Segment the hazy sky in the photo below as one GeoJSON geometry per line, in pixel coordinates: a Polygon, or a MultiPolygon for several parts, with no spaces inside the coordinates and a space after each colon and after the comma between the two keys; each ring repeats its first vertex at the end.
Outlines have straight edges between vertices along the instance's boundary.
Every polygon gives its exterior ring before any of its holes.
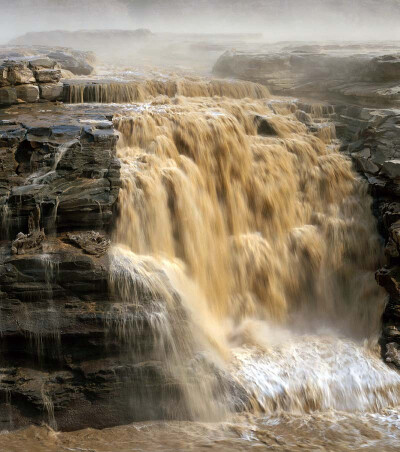
{"type": "Polygon", "coordinates": [[[400,0],[0,0],[0,42],[4,43],[12,38],[29,31],[64,29],[68,30],[102,28],[132,28],[145,27],[155,31],[216,32],[262,32],[270,40],[298,39],[400,39],[400,0]]]}

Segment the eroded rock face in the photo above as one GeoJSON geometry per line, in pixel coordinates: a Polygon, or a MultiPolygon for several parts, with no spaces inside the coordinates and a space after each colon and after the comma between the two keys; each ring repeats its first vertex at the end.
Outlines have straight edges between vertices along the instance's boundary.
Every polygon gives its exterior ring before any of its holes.
{"type": "Polygon", "coordinates": [[[400,194],[400,173],[399,169],[400,149],[400,113],[397,109],[383,113],[374,119],[369,126],[359,134],[364,146],[370,149],[370,155],[368,159],[377,169],[372,172],[368,170],[364,172],[371,186],[373,196],[376,200],[378,218],[380,222],[380,228],[386,242],[385,252],[387,261],[385,267],[379,270],[376,275],[378,283],[386,289],[389,295],[388,303],[383,317],[382,336],[383,354],[387,362],[400,367],[400,361],[397,357],[400,343],[400,256],[399,251],[400,235],[400,206],[398,202],[400,194]]]}
{"type": "Polygon", "coordinates": [[[42,220],[47,228],[52,221],[61,229],[89,228],[95,224],[97,229],[108,228],[112,215],[112,209],[117,196],[119,185],[119,163],[115,156],[116,135],[111,127],[98,129],[94,126],[63,125],[32,126],[17,124],[13,125],[8,124],[0,126],[0,143],[2,150],[0,160],[3,167],[12,170],[0,173],[2,204],[7,204],[9,229],[15,233],[26,230],[30,212],[39,204],[42,214],[42,220]]]}
{"type": "Polygon", "coordinates": [[[0,266],[0,333],[1,337],[0,394],[0,428],[15,428],[35,422],[46,422],[64,429],[76,429],[85,426],[106,426],[130,421],[132,415],[126,402],[134,381],[142,370],[123,360],[121,341],[106,328],[106,322],[110,321],[109,264],[106,254],[109,244],[109,231],[120,184],[119,163],[115,156],[117,137],[110,123],[100,116],[98,124],[94,119],[87,125],[62,117],[57,122],[51,114],[44,118],[35,118],[30,109],[31,117],[0,121],[0,209],[1,213],[0,266]]]}

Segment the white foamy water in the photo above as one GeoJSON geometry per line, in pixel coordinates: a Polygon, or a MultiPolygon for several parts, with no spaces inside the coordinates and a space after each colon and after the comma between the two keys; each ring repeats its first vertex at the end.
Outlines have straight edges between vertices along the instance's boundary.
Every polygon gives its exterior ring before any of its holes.
{"type": "Polygon", "coordinates": [[[251,348],[234,349],[236,376],[245,390],[257,403],[264,412],[281,412],[298,413],[335,410],[351,412],[378,412],[384,409],[400,405],[400,374],[386,365],[380,357],[378,347],[372,348],[369,343],[362,344],[343,338],[319,335],[320,336],[289,336],[283,344],[271,346],[270,350],[251,348]]]}

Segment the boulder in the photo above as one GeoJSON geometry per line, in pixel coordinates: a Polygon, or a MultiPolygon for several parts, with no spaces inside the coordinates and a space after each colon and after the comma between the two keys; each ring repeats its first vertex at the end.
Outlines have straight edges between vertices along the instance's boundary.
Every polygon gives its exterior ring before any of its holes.
{"type": "Polygon", "coordinates": [[[354,159],[357,165],[357,169],[365,173],[376,174],[379,172],[379,168],[376,164],[375,165],[371,159],[361,156],[353,156],[354,159]]]}
{"type": "Polygon", "coordinates": [[[257,127],[257,132],[259,135],[266,136],[276,136],[277,134],[276,130],[267,116],[257,115],[254,118],[255,123],[257,127]]]}
{"type": "Polygon", "coordinates": [[[35,83],[35,78],[31,69],[28,68],[26,63],[22,63],[8,62],[8,80],[11,85],[28,84],[35,83]]]}
{"type": "Polygon", "coordinates": [[[32,85],[26,84],[28,85],[17,85],[15,89],[16,89],[17,98],[25,102],[32,103],[38,101],[39,97],[39,89],[37,85],[32,85]]]}
{"type": "Polygon", "coordinates": [[[43,69],[39,70],[36,70],[34,73],[37,83],[57,83],[60,81],[61,77],[61,71],[58,69],[43,69]]]}
{"type": "Polygon", "coordinates": [[[40,98],[44,100],[51,101],[58,101],[63,99],[63,84],[59,82],[60,83],[44,83],[39,85],[40,91],[40,98]]]}
{"type": "Polygon", "coordinates": [[[0,105],[9,105],[17,103],[17,96],[16,89],[13,87],[2,87],[4,88],[0,88],[0,105]]]}

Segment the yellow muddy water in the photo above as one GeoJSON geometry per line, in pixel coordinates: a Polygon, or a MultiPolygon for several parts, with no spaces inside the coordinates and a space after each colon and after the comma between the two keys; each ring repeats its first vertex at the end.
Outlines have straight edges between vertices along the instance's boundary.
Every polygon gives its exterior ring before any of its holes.
{"type": "MultiPolygon", "coordinates": [[[[376,340],[386,295],[377,286],[373,274],[380,264],[382,251],[365,183],[353,171],[350,160],[339,153],[332,126],[318,127],[318,110],[304,122],[296,104],[272,100],[263,88],[242,82],[239,91],[228,87],[230,82],[218,82],[219,91],[187,83],[170,92],[146,92],[137,104],[122,107],[113,124],[120,134],[118,149],[122,175],[118,214],[111,253],[111,285],[117,300],[108,326],[117,330],[122,341],[135,341],[139,316],[146,318],[154,343],[146,359],[157,362],[164,377],[180,387],[182,399],[175,408],[175,418],[190,420],[139,423],[98,431],[89,429],[70,433],[57,433],[44,426],[0,435],[0,451],[163,451],[198,450],[359,451],[400,450],[400,374],[382,362],[376,340]]],[[[108,100],[136,102],[136,90],[129,99],[117,98],[112,86],[108,100]]],[[[104,101],[108,87],[85,101],[104,101]]]]}
{"type": "Polygon", "coordinates": [[[292,415],[285,413],[270,417],[238,416],[228,422],[220,423],[176,422],[156,422],[138,423],[101,430],[87,429],[69,433],[55,432],[47,427],[31,427],[12,434],[0,434],[0,447],[3,452],[18,452],[22,451],[37,452],[80,452],[84,451],[97,452],[146,452],[161,451],[165,452],[188,451],[241,451],[312,452],[397,452],[399,448],[399,412],[389,410],[378,414],[352,414],[341,412],[333,412],[292,415]]]}

